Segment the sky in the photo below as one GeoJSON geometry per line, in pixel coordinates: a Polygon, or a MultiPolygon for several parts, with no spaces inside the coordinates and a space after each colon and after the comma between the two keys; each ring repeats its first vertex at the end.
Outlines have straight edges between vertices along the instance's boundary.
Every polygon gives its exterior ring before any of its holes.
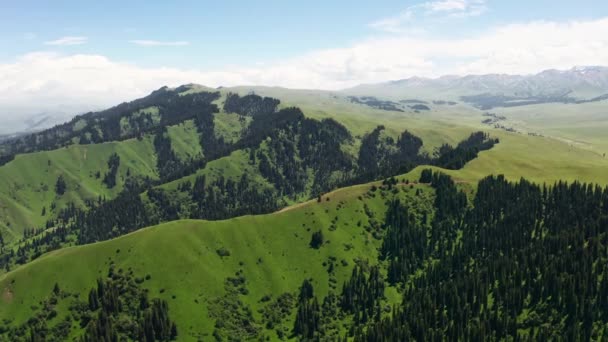
{"type": "Polygon", "coordinates": [[[413,77],[496,73],[529,74],[552,68],[567,69],[575,66],[608,64],[608,0],[529,0],[331,1],[112,1],[0,1],[0,124],[39,112],[80,111],[105,107],[142,96],[165,85],[172,86],[188,83],[197,83],[209,86],[260,85],[337,90],[357,85],[413,77]]]}

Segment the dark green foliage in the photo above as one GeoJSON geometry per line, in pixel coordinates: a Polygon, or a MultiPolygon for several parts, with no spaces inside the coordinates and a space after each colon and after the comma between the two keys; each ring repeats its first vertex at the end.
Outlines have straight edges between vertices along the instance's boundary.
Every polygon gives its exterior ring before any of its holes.
{"type": "Polygon", "coordinates": [[[81,243],[88,243],[98,241],[105,240],[125,234],[134,230],[151,224],[148,213],[137,191],[132,191],[126,190],[118,195],[114,200],[103,202],[99,205],[87,211],[84,211],[73,208],[74,227],[78,227],[78,241],[81,243]]]}
{"type": "Polygon", "coordinates": [[[275,186],[280,195],[293,197],[304,191],[309,180],[309,170],[314,171],[313,188],[311,193],[316,194],[328,191],[342,181],[336,173],[340,173],[343,178],[352,168],[352,162],[347,154],[341,150],[341,145],[352,139],[348,130],[334,120],[328,119],[320,121],[305,118],[300,109],[296,108],[285,108],[278,112],[256,116],[248,128],[243,139],[237,144],[243,147],[257,147],[264,141],[267,145],[265,150],[260,149],[252,158],[258,160],[260,173],[275,186]]]}
{"type": "Polygon", "coordinates": [[[121,140],[143,136],[143,134],[156,130],[160,126],[173,125],[188,119],[193,119],[196,113],[203,112],[218,112],[217,106],[210,103],[220,97],[219,92],[200,92],[181,96],[177,91],[164,87],[152,92],[149,96],[130,102],[119,105],[103,111],[79,115],[68,122],[43,131],[7,140],[2,142],[0,165],[10,160],[14,154],[56,149],[73,143],[74,138],[78,138],[81,144],[98,143],[121,140]],[[134,113],[152,106],[158,107],[161,118],[160,123],[155,124],[149,113],[135,114],[134,113]],[[129,124],[130,130],[121,132],[121,122],[124,118],[129,124]],[[85,126],[81,129],[74,129],[78,123],[85,121],[85,126]]]}
{"type": "Polygon", "coordinates": [[[231,255],[230,251],[223,247],[216,251],[219,256],[222,257],[226,257],[231,255]]]}
{"type": "Polygon", "coordinates": [[[243,174],[238,182],[221,177],[208,185],[204,176],[197,177],[193,186],[190,192],[190,196],[195,206],[195,210],[191,215],[192,218],[200,218],[217,220],[247,214],[256,214],[272,212],[278,207],[279,200],[274,192],[268,189],[258,189],[252,184],[247,174],[243,174]]]}
{"type": "Polygon", "coordinates": [[[130,340],[145,341],[164,341],[175,340],[178,335],[177,325],[169,318],[169,309],[166,301],[158,299],[149,300],[145,289],[141,288],[134,279],[131,271],[127,272],[110,268],[108,279],[97,279],[97,285],[89,291],[88,302],[84,303],[78,300],[78,296],[62,291],[56,283],[49,298],[42,301],[38,313],[21,326],[2,331],[0,329],[0,340],[15,341],[61,341],[68,340],[70,335],[80,335],[79,340],[85,342],[130,340]],[[69,307],[70,313],[65,317],[59,317],[55,307],[65,301],[65,306],[69,307]]]}
{"type": "Polygon", "coordinates": [[[482,151],[491,149],[495,143],[498,143],[498,139],[491,139],[486,133],[480,132],[475,132],[466,139],[458,144],[456,148],[454,148],[446,143],[439,148],[437,158],[433,163],[438,166],[448,169],[461,169],[468,162],[476,158],[479,152],[482,151]]]}
{"type": "Polygon", "coordinates": [[[154,140],[154,145],[157,157],[157,169],[161,178],[166,178],[170,175],[177,172],[182,166],[180,161],[171,146],[171,141],[168,135],[166,126],[163,126],[156,134],[154,140]]]}
{"type": "Polygon", "coordinates": [[[289,293],[280,294],[276,299],[268,302],[261,311],[265,324],[265,329],[275,329],[280,338],[283,336],[288,336],[291,330],[291,326],[287,327],[285,323],[289,324],[292,322],[286,322],[293,310],[296,301],[295,296],[289,293]]]}
{"type": "Polygon", "coordinates": [[[321,313],[317,298],[312,295],[313,290],[311,285],[306,279],[300,291],[301,294],[298,302],[297,311],[293,332],[296,335],[304,339],[313,339],[319,332],[321,325],[321,313]],[[310,292],[311,297],[307,296],[310,292]],[[304,287],[308,287],[305,290],[304,287]],[[303,292],[306,295],[302,295],[303,292]]]}
{"type": "Polygon", "coordinates": [[[375,266],[371,268],[366,278],[365,273],[359,266],[355,266],[350,279],[344,283],[340,300],[340,307],[345,312],[357,315],[356,323],[366,323],[368,319],[374,316],[378,319],[381,312],[380,308],[380,301],[384,296],[384,291],[385,287],[383,277],[380,273],[379,267],[375,266]]]}
{"type": "Polygon", "coordinates": [[[242,97],[237,94],[229,93],[224,103],[224,111],[230,113],[236,113],[245,116],[255,117],[259,115],[266,115],[274,112],[281,101],[273,98],[265,97],[263,98],[254,94],[250,94],[242,97]]]}
{"type": "Polygon", "coordinates": [[[419,180],[420,182],[421,183],[427,183],[425,184],[431,183],[433,175],[433,171],[430,169],[425,169],[421,171],[421,175],[419,180]]]}
{"type": "Polygon", "coordinates": [[[215,320],[215,328],[213,334],[216,340],[240,341],[245,340],[254,340],[260,337],[261,328],[253,316],[251,308],[242,301],[240,297],[248,293],[246,286],[246,281],[240,270],[233,279],[231,276],[224,281],[225,295],[212,299],[209,304],[209,317],[215,320]]]}
{"type": "Polygon", "coordinates": [[[399,201],[396,200],[391,202],[386,214],[385,225],[386,233],[380,251],[380,259],[389,261],[388,268],[388,280],[392,284],[406,280],[408,276],[421,267],[428,253],[427,248],[427,233],[425,228],[416,223],[414,219],[409,214],[407,208],[403,207],[399,201]]]}
{"type": "Polygon", "coordinates": [[[330,119],[319,121],[305,118],[298,108],[287,108],[278,112],[258,113],[240,141],[234,144],[229,144],[216,137],[214,130],[214,119],[211,111],[203,111],[195,113],[195,121],[201,138],[200,142],[205,155],[204,159],[184,163],[179,161],[171,149],[170,141],[164,132],[159,132],[154,140],[158,158],[158,168],[162,181],[170,181],[178,176],[194,172],[198,168],[203,167],[206,161],[213,160],[226,155],[235,150],[243,148],[250,148],[253,160],[258,159],[260,173],[276,186],[280,196],[295,196],[305,190],[309,175],[309,169],[314,169],[313,193],[319,193],[335,187],[352,167],[350,159],[341,149],[341,144],[345,141],[352,139],[349,132],[341,125],[330,119]],[[253,153],[265,139],[269,145],[267,150],[253,153]],[[343,172],[341,176],[331,177],[337,172],[343,172]]]}
{"type": "Polygon", "coordinates": [[[206,160],[208,161],[213,160],[228,154],[233,150],[231,146],[225,143],[222,137],[216,137],[214,117],[213,115],[216,110],[208,110],[204,111],[198,111],[195,115],[195,122],[200,138],[200,143],[206,160]]]}
{"type": "Polygon", "coordinates": [[[104,176],[103,182],[107,185],[106,186],[110,189],[116,186],[116,180],[119,164],[120,166],[120,157],[115,153],[113,153],[110,157],[108,161],[108,171],[104,176]]]}
{"type": "Polygon", "coordinates": [[[306,301],[313,298],[314,296],[314,288],[312,284],[309,280],[310,279],[305,279],[302,284],[300,288],[298,299],[300,301],[306,301]]]}
{"type": "Polygon", "coordinates": [[[146,291],[138,287],[136,282],[132,282],[130,275],[123,276],[121,272],[115,274],[111,268],[111,278],[107,280],[98,279],[96,288],[91,289],[89,293],[88,309],[91,313],[90,320],[86,325],[83,341],[112,341],[117,340],[119,336],[141,341],[166,341],[174,339],[177,335],[177,328],[170,318],[167,302],[159,299],[148,300],[146,291]],[[128,320],[124,319],[127,314],[128,320]]]}
{"type": "Polygon", "coordinates": [[[374,97],[370,96],[363,96],[359,97],[353,96],[348,97],[351,102],[366,105],[370,107],[388,111],[393,111],[404,112],[399,103],[384,100],[380,100],[374,97]]]}
{"type": "Polygon", "coordinates": [[[421,139],[407,131],[403,131],[396,143],[391,137],[382,137],[381,133],[385,130],[385,126],[379,126],[370,133],[363,137],[359,152],[358,165],[358,174],[357,181],[368,181],[407,172],[417,165],[428,161],[428,156],[419,153],[423,143],[421,139]]]}
{"type": "MultiPolygon", "coordinates": [[[[585,184],[558,182],[550,188],[538,186],[523,180],[517,183],[507,182],[502,176],[486,178],[479,182],[473,206],[468,208],[452,182],[444,175],[424,172],[425,181],[429,178],[437,193],[434,218],[423,255],[424,260],[438,260],[431,265],[417,267],[422,271],[416,275],[401,274],[392,280],[406,285],[402,305],[394,308],[390,319],[375,320],[366,330],[355,331],[355,341],[434,340],[440,336],[451,340],[598,340],[605,338],[608,319],[607,292],[608,258],[605,252],[608,245],[608,189],[585,184]]],[[[384,255],[390,259],[397,245],[393,241],[407,242],[389,231],[383,244],[384,255]]],[[[406,220],[407,215],[401,214],[402,219],[392,218],[396,214],[387,214],[387,221],[407,222],[403,229],[411,230],[412,220],[406,220]]]]}
{"type": "Polygon", "coordinates": [[[11,155],[0,155],[0,166],[2,166],[14,160],[15,156],[14,154],[9,154],[11,155]]]}
{"type": "Polygon", "coordinates": [[[67,186],[64,178],[63,175],[59,175],[59,176],[56,181],[55,188],[55,192],[58,196],[62,196],[66,191],[67,190],[67,186]]]}
{"type": "Polygon", "coordinates": [[[311,240],[309,244],[311,248],[318,249],[323,245],[324,241],[323,232],[320,230],[315,232],[312,235],[311,240]]]}

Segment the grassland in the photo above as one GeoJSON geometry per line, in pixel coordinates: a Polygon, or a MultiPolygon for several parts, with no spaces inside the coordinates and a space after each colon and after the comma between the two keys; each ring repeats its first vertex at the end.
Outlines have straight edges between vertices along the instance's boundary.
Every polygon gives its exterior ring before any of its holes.
{"type": "Polygon", "coordinates": [[[0,167],[0,223],[8,234],[20,234],[24,229],[43,226],[45,222],[52,214],[52,205],[56,207],[55,212],[71,202],[81,206],[85,199],[94,199],[100,196],[111,198],[121,190],[128,172],[133,176],[138,176],[156,178],[154,149],[150,137],[140,140],[133,139],[121,142],[87,145],[74,145],[53,151],[32,153],[18,156],[12,162],[0,167]],[[102,182],[103,174],[108,171],[107,162],[112,153],[117,153],[121,159],[116,188],[108,189],[102,182]],[[67,191],[63,196],[57,196],[55,192],[56,179],[61,175],[66,179],[67,191]],[[46,216],[41,215],[44,207],[47,211],[46,216]],[[101,175],[99,179],[95,175],[99,170],[101,175]]]}
{"type": "Polygon", "coordinates": [[[203,152],[199,140],[198,132],[193,120],[188,120],[177,125],[169,126],[167,130],[171,141],[172,148],[180,160],[185,161],[192,159],[199,159],[203,157],[203,152]]]}
{"type": "MultiPolygon", "coordinates": [[[[209,301],[224,294],[224,280],[242,269],[247,280],[248,295],[240,297],[259,320],[260,298],[268,294],[276,295],[296,289],[305,278],[312,278],[319,298],[330,291],[329,276],[323,264],[331,257],[346,261],[347,267],[338,262],[336,277],[339,285],[348,276],[356,259],[376,260],[378,242],[364,230],[370,220],[363,208],[366,203],[377,219],[381,219],[387,203],[381,196],[365,197],[371,185],[367,184],[337,190],[324,197],[320,204],[316,200],[294,205],[271,215],[248,216],[222,221],[177,221],[141,230],[114,240],[83,246],[66,248],[45,255],[0,277],[0,320],[13,319],[12,324],[21,324],[30,317],[33,307],[49,294],[55,281],[65,290],[85,296],[97,278],[105,275],[111,262],[124,270],[132,268],[137,276],[151,275],[145,284],[152,296],[168,300],[172,315],[178,323],[182,339],[208,338],[213,330],[213,320],[209,318],[209,301]],[[327,242],[319,251],[308,246],[312,232],[322,228],[327,242]],[[229,257],[220,257],[216,251],[222,247],[231,252],[229,257]],[[339,217],[336,230],[329,230],[335,217],[339,217]]],[[[281,98],[283,107],[295,105],[301,107],[307,116],[319,119],[332,118],[342,123],[354,134],[355,143],[344,147],[355,156],[361,136],[382,124],[393,138],[406,129],[423,138],[425,152],[431,153],[443,143],[455,144],[474,131],[485,130],[501,142],[458,171],[444,170],[472,193],[477,180],[491,174],[503,174],[514,181],[522,177],[540,183],[552,183],[558,180],[593,182],[608,185],[608,159],[602,155],[608,146],[604,128],[608,128],[603,103],[576,105],[542,105],[492,110],[507,117],[506,123],[522,133],[508,132],[481,124],[483,112],[467,105],[435,106],[426,113],[383,111],[351,103],[342,94],[306,90],[294,91],[277,88],[255,88],[255,93],[281,98]],[[530,131],[541,135],[527,135],[530,131]]],[[[70,202],[81,204],[88,198],[115,196],[122,187],[126,174],[156,178],[156,160],[151,136],[142,139],[95,145],[74,145],[59,150],[21,155],[0,169],[0,229],[17,237],[24,228],[41,226],[48,216],[41,216],[43,206],[49,211],[54,202],[58,209],[70,202]],[[117,188],[107,189],[95,175],[96,171],[106,172],[108,157],[115,151],[121,158],[117,188]],[[68,192],[59,198],[55,195],[54,184],[61,173],[68,181],[68,192]]],[[[179,183],[204,175],[210,180],[220,177],[237,178],[246,172],[258,186],[270,186],[248,159],[248,152],[241,150],[209,163],[195,174],[160,186],[165,189],[175,189],[179,183]]],[[[168,128],[174,151],[183,160],[203,155],[192,120],[168,128]]],[[[216,134],[233,142],[246,125],[237,115],[220,112],[216,116],[216,134]]],[[[412,188],[401,186],[400,197],[405,197],[411,206],[428,208],[433,190],[423,185],[412,188]],[[424,192],[420,198],[413,195],[418,188],[424,192]]],[[[416,181],[423,166],[404,177],[416,181]]],[[[390,288],[387,295],[393,301],[398,300],[398,293],[390,288]]],[[[232,88],[223,90],[247,93],[251,88],[232,88]]],[[[67,308],[63,307],[59,316],[67,314],[67,308]]],[[[190,92],[208,89],[193,87],[190,92]]]]}
{"type": "MultiPolygon", "coordinates": [[[[349,275],[356,260],[369,260],[371,264],[376,263],[378,242],[363,228],[369,225],[370,218],[365,214],[364,205],[373,213],[373,219],[382,220],[388,196],[399,196],[411,206],[429,211],[433,190],[425,185],[401,186],[398,195],[388,194],[384,199],[379,190],[371,196],[366,195],[372,186],[368,184],[342,189],[326,195],[320,203],[314,200],[268,215],[241,217],[224,221],[177,221],[141,230],[114,240],[55,251],[0,277],[0,320],[7,319],[18,325],[28,319],[33,307],[49,295],[55,282],[66,291],[79,294],[84,298],[96,279],[105,275],[112,261],[117,268],[132,269],[138,276],[150,275],[150,280],[144,283],[151,296],[165,299],[169,302],[171,314],[178,323],[181,340],[192,340],[212,332],[214,321],[209,318],[208,302],[224,294],[223,281],[239,270],[243,270],[249,294],[239,297],[245,304],[253,309],[254,317],[259,318],[260,298],[266,295],[276,296],[282,293],[295,291],[304,279],[312,277],[316,292],[320,298],[330,291],[329,276],[325,264],[331,256],[337,259],[336,277],[338,288],[349,275]],[[324,230],[325,245],[317,250],[308,246],[312,232],[320,229],[324,230]],[[221,248],[228,250],[231,256],[221,258],[216,251],[221,248]],[[335,230],[329,229],[336,217],[335,230]],[[422,195],[414,195],[419,188],[422,195]]],[[[389,290],[394,301],[398,298],[394,290],[389,290]]],[[[57,317],[66,315],[65,308],[57,317]]]]}
{"type": "MultiPolygon", "coordinates": [[[[491,174],[504,174],[507,178],[515,180],[524,177],[539,183],[552,183],[559,180],[590,182],[608,186],[608,157],[604,157],[604,153],[608,153],[608,135],[604,134],[608,130],[607,102],[568,105],[562,104],[548,104],[507,108],[498,108],[491,111],[507,117],[506,126],[516,128],[520,133],[510,132],[482,124],[485,112],[463,103],[452,106],[441,106],[431,105],[431,110],[423,113],[383,111],[352,103],[341,93],[259,87],[253,88],[240,87],[233,90],[245,93],[251,91],[267,96],[275,96],[282,99],[282,106],[299,105],[307,116],[318,118],[332,117],[343,124],[357,136],[361,136],[378,125],[384,125],[389,133],[394,136],[406,129],[423,138],[425,151],[431,153],[443,143],[455,144],[474,131],[482,130],[501,140],[492,150],[481,152],[480,157],[466,165],[464,169],[450,173],[463,179],[472,182],[491,174]],[[527,133],[540,133],[531,136],[527,133]]],[[[442,94],[427,99],[446,99],[442,94]]],[[[414,98],[414,96],[400,95],[404,98],[414,98]]]]}
{"type": "MultiPolygon", "coordinates": [[[[424,113],[383,111],[350,102],[344,94],[311,90],[293,90],[259,87],[224,88],[218,106],[228,92],[248,93],[253,91],[261,95],[281,98],[283,107],[299,105],[307,116],[318,119],[333,118],[345,125],[354,134],[354,143],[343,147],[356,157],[361,137],[379,125],[384,125],[388,134],[394,137],[406,129],[423,138],[425,151],[431,154],[443,143],[456,144],[473,131],[483,130],[500,139],[501,143],[491,150],[481,153],[479,158],[466,165],[465,169],[450,173],[472,183],[488,174],[504,174],[511,179],[527,178],[534,181],[551,183],[560,179],[608,184],[608,158],[603,157],[608,149],[608,140],[605,135],[608,124],[605,114],[605,102],[581,104],[548,104],[496,109],[492,111],[506,117],[505,125],[517,129],[520,133],[508,132],[481,124],[484,112],[462,103],[452,106],[431,105],[431,110],[424,113]],[[529,136],[530,132],[539,136],[529,136]]],[[[41,215],[43,206],[48,210],[54,202],[58,209],[70,201],[80,204],[86,199],[100,196],[113,197],[121,188],[120,184],[128,169],[132,175],[156,177],[154,153],[150,137],[142,141],[132,140],[107,144],[82,146],[76,145],[60,150],[22,155],[12,162],[0,168],[0,229],[8,235],[19,234],[23,229],[42,225],[47,219],[41,215]],[[109,190],[93,174],[97,171],[105,172],[107,159],[114,150],[121,156],[119,187],[109,190]],[[60,198],[54,196],[54,183],[59,174],[65,174],[68,181],[68,193],[60,198]]],[[[245,172],[258,178],[256,182],[262,185],[268,185],[247,162],[247,157],[241,150],[232,155],[210,163],[206,168],[187,178],[192,181],[198,175],[238,177],[245,172]]],[[[194,124],[191,120],[168,128],[174,151],[183,160],[203,156],[194,124]]],[[[215,117],[216,134],[228,141],[235,141],[248,122],[239,119],[238,115],[219,112],[215,117]]],[[[188,92],[209,90],[208,88],[193,86],[188,92]]],[[[162,185],[166,188],[174,188],[178,182],[162,185]]],[[[150,107],[147,111],[157,115],[158,109],[150,107]]]]}

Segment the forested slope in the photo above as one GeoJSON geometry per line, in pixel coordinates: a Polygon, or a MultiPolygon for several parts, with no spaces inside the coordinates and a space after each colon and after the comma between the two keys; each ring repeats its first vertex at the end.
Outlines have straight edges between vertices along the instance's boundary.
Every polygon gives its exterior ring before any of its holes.
{"type": "MultiPolygon", "coordinates": [[[[117,303],[129,303],[131,293],[145,290],[147,301],[158,301],[168,322],[157,329],[171,335],[171,322],[175,322],[176,340],[218,339],[279,339],[381,341],[423,340],[445,338],[452,340],[479,340],[541,339],[600,340],[608,335],[607,289],[608,188],[577,183],[540,186],[523,180],[512,184],[499,175],[481,180],[472,197],[469,184],[458,185],[442,173],[425,170],[377,183],[346,188],[279,213],[217,221],[179,221],[147,229],[112,240],[51,253],[0,278],[4,301],[0,314],[5,320],[6,337],[16,341],[29,336],[94,336],[93,326],[100,326],[118,336],[129,336],[127,327],[140,322],[137,315],[98,306],[90,293],[95,290],[96,279],[134,288],[114,298],[117,303]]],[[[141,323],[134,333],[155,330],[141,323]]]]}
{"type": "Polygon", "coordinates": [[[179,219],[222,219],[249,214],[269,213],[287,205],[309,199],[341,186],[365,182],[408,171],[417,165],[432,163],[457,170],[476,157],[479,151],[491,149],[498,140],[480,132],[472,134],[455,147],[445,144],[432,155],[423,150],[423,140],[406,130],[395,139],[380,125],[364,136],[355,136],[343,125],[332,118],[314,119],[306,117],[298,107],[277,108],[279,100],[250,94],[242,96],[232,93],[185,92],[181,89],[171,90],[163,88],[146,98],[116,107],[104,112],[88,114],[75,121],[81,126],[65,134],[67,124],[7,143],[10,148],[43,149],[67,143],[66,136],[82,140],[57,150],[36,152],[19,155],[0,168],[7,175],[0,195],[5,197],[3,245],[0,257],[0,267],[6,270],[34,259],[43,253],[61,247],[104,240],[147,226],[179,219]],[[102,131],[101,139],[109,142],[94,143],[89,139],[90,131],[119,126],[124,134],[102,131]],[[24,165],[32,166],[23,179],[15,173],[24,165]],[[137,123],[141,117],[151,117],[149,126],[137,123]],[[42,145],[31,141],[47,141],[42,145]]]}

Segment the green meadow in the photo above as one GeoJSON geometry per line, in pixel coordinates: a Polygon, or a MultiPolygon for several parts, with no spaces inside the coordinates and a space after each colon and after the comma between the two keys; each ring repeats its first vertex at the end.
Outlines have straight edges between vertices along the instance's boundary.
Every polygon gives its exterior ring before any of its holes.
{"type": "MultiPolygon", "coordinates": [[[[340,285],[350,274],[355,262],[376,263],[379,240],[374,239],[365,229],[373,219],[382,221],[388,198],[399,197],[417,212],[421,210],[431,211],[433,190],[426,185],[398,186],[398,193],[371,191],[371,183],[337,190],[324,196],[320,203],[315,200],[300,204],[270,215],[246,216],[223,221],[204,221],[188,220],[172,222],[140,230],[113,240],[83,246],[71,247],[49,253],[30,263],[0,277],[0,321],[8,319],[13,324],[21,324],[27,320],[38,303],[49,296],[56,282],[64,291],[79,294],[83,299],[99,277],[104,277],[112,262],[117,269],[132,270],[138,277],[151,276],[144,284],[151,297],[167,299],[171,313],[178,324],[181,340],[194,340],[202,336],[210,336],[215,321],[209,318],[208,303],[224,293],[224,280],[239,270],[243,271],[249,293],[239,298],[253,310],[255,319],[259,319],[260,298],[267,295],[275,296],[296,290],[304,279],[312,279],[316,292],[320,297],[326,295],[332,286],[326,263],[335,257],[335,281],[340,285]],[[319,250],[309,247],[312,232],[321,229],[326,241],[319,250]],[[229,250],[230,256],[219,256],[218,249],[229,250]]],[[[59,307],[58,320],[68,314],[67,308],[59,307]]],[[[399,297],[390,288],[388,301],[396,301],[399,297]]]]}

